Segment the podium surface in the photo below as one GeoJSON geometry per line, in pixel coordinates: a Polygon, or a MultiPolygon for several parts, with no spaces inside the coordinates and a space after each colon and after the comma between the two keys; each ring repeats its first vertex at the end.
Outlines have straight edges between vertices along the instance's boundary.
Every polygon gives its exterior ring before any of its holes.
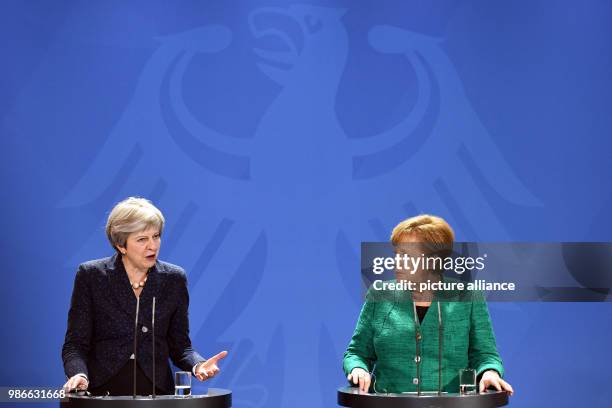
{"type": "Polygon", "coordinates": [[[443,393],[439,395],[435,392],[427,392],[418,397],[416,393],[402,393],[374,394],[360,393],[358,387],[343,387],[338,389],[337,398],[338,405],[345,407],[360,408],[491,408],[504,406],[508,404],[508,394],[504,391],[489,391],[479,394],[467,395],[463,395],[455,393],[443,393]]]}
{"type": "Polygon", "coordinates": [[[177,397],[173,395],[160,395],[155,398],[148,396],[137,396],[135,399],[130,396],[108,396],[104,397],[82,396],[70,396],[60,401],[60,408],[164,408],[229,408],[232,404],[231,391],[224,389],[209,388],[207,395],[193,395],[186,397],[177,397]]]}

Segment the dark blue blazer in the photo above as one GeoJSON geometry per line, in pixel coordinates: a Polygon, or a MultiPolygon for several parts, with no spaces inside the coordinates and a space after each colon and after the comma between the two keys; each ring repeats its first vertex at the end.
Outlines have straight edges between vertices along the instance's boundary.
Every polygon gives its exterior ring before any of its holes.
{"type": "MultiPolygon", "coordinates": [[[[104,384],[126,364],[133,351],[136,306],[137,302],[119,254],[111,257],[87,262],[80,265],[75,278],[62,357],[66,376],[71,377],[78,373],[84,373],[89,377],[90,389],[104,384]]],[[[168,357],[180,370],[191,371],[194,365],[205,360],[192,347],[189,335],[188,310],[189,299],[185,271],[178,266],[157,260],[155,266],[149,271],[146,283],[140,296],[137,336],[137,363],[152,382],[152,332],[151,328],[152,300],[156,296],[155,325],[156,386],[169,394],[173,393],[174,383],[168,357]]]]}

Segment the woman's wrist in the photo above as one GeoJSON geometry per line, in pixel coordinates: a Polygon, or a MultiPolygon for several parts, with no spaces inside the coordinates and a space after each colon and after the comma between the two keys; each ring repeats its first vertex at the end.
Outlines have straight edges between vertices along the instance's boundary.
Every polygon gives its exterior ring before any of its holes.
{"type": "Polygon", "coordinates": [[[192,372],[194,376],[196,375],[196,371],[200,365],[205,363],[207,361],[203,360],[205,361],[201,361],[195,364],[192,369],[192,372]]]}

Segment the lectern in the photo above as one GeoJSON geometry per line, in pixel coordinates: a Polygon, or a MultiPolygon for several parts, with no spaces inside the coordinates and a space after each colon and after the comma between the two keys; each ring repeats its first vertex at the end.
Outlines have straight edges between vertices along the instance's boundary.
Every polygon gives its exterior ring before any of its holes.
{"type": "Polygon", "coordinates": [[[508,394],[504,391],[488,391],[484,393],[469,395],[464,395],[453,393],[443,393],[439,396],[437,392],[427,393],[423,393],[419,396],[414,393],[388,394],[376,394],[360,393],[358,387],[343,387],[338,389],[338,404],[343,407],[360,408],[491,408],[504,406],[508,404],[508,394]]]}
{"type": "Polygon", "coordinates": [[[178,397],[171,395],[161,395],[154,398],[147,396],[137,396],[135,399],[131,396],[110,396],[104,397],[82,396],[68,396],[60,401],[60,408],[229,408],[232,404],[231,391],[223,389],[210,388],[207,394],[203,395],[193,395],[185,397],[178,397]]]}

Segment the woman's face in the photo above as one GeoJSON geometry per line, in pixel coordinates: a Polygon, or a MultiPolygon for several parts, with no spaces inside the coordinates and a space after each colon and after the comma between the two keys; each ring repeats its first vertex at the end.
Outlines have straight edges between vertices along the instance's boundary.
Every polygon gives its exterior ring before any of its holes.
{"type": "MultiPolygon", "coordinates": [[[[413,234],[403,234],[400,238],[396,247],[396,254],[402,257],[405,255],[410,258],[420,258],[423,252],[420,238],[413,234]]],[[[419,282],[423,277],[422,268],[410,269],[396,268],[395,272],[397,280],[403,280],[415,282],[419,282]]]]}
{"type": "Polygon", "coordinates": [[[144,272],[154,266],[158,256],[161,242],[160,231],[156,228],[152,227],[143,231],[132,233],[128,236],[125,247],[118,247],[122,252],[124,261],[132,267],[144,272]]]}

